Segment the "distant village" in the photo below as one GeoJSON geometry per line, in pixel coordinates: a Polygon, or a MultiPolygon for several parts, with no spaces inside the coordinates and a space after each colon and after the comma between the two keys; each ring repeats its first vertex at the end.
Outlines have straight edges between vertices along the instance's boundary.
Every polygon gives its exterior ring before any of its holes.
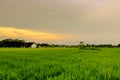
{"type": "Polygon", "coordinates": [[[105,48],[103,47],[110,48],[120,48],[120,44],[116,45],[108,44],[100,44],[98,45],[85,43],[83,42],[78,43],[78,45],[63,45],[65,44],[61,45],[55,44],[43,43],[29,42],[24,41],[26,40],[14,39],[3,39],[5,40],[1,40],[0,43],[0,47],[3,48],[34,48],[47,47],[60,47],[73,48],[71,47],[78,48],[80,47],[85,48],[92,47],[105,48]]]}

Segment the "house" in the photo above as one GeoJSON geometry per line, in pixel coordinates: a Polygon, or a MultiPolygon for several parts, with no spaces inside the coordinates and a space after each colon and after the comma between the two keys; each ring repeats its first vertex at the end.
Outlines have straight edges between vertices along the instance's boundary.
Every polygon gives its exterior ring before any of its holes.
{"type": "Polygon", "coordinates": [[[31,46],[31,48],[37,48],[37,44],[33,43],[31,46]]]}
{"type": "Polygon", "coordinates": [[[37,44],[34,42],[26,42],[25,45],[26,48],[37,48],[37,44]]]}

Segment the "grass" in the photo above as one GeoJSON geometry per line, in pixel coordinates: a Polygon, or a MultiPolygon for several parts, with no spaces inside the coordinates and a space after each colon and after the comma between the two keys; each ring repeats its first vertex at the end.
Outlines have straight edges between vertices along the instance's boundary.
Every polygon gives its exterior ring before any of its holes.
{"type": "Polygon", "coordinates": [[[0,80],[120,80],[120,49],[118,48],[107,48],[95,50],[80,50],[76,48],[46,48],[32,49],[26,48],[28,49],[23,48],[19,49],[20,48],[0,48],[0,80]]]}

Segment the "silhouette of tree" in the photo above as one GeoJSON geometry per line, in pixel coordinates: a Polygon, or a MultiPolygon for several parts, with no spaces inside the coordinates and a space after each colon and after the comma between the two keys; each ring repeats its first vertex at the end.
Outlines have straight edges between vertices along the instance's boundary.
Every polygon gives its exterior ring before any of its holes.
{"type": "Polygon", "coordinates": [[[24,47],[25,41],[24,40],[14,39],[5,39],[0,42],[3,44],[3,47],[24,47]]]}

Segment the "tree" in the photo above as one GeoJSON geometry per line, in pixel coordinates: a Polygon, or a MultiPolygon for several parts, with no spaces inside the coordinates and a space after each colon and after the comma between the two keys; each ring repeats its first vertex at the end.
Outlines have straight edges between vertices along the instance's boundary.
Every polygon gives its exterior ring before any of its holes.
{"type": "Polygon", "coordinates": [[[84,44],[81,40],[80,45],[80,49],[84,49],[84,44]]]}
{"type": "Polygon", "coordinates": [[[40,46],[43,47],[50,47],[50,44],[46,43],[41,43],[40,46]]]}
{"type": "Polygon", "coordinates": [[[1,41],[3,45],[3,47],[24,47],[25,41],[24,40],[14,39],[5,39],[1,41]]]}

